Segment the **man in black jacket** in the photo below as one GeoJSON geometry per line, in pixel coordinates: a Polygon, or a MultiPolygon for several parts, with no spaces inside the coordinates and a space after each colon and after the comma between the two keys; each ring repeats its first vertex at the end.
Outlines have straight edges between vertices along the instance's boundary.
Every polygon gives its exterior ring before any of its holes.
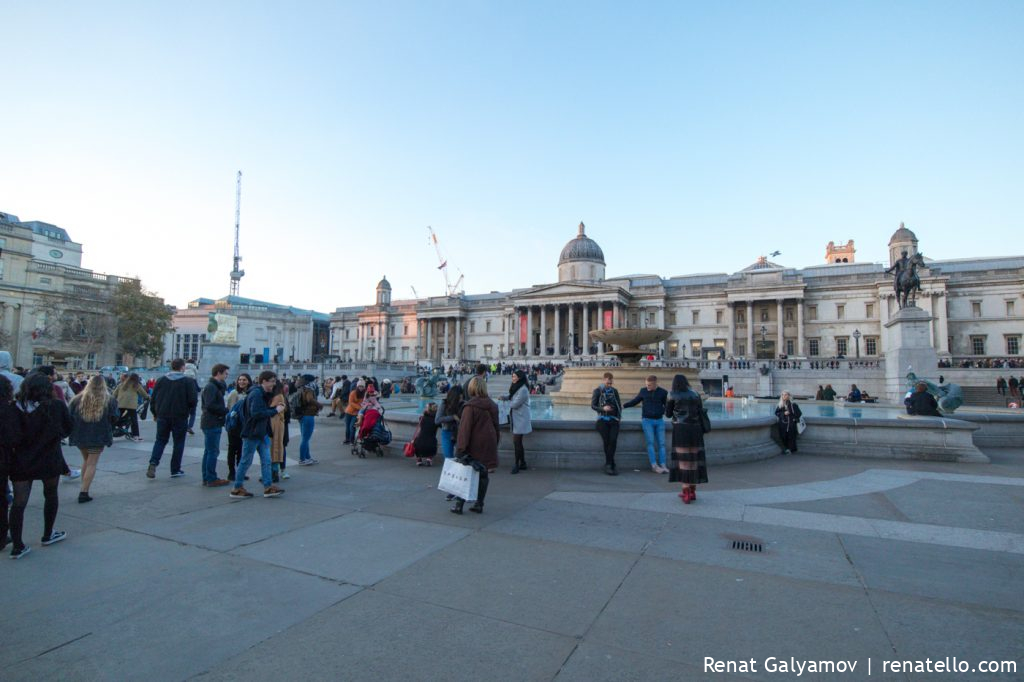
{"type": "Polygon", "coordinates": [[[598,413],[596,428],[602,439],[605,457],[605,474],[613,476],[618,475],[614,457],[616,450],[621,416],[622,404],[617,389],[613,387],[614,379],[611,371],[603,374],[603,384],[594,389],[592,394],[591,409],[598,413]]]}
{"type": "Polygon", "coordinates": [[[668,473],[666,466],[665,427],[664,418],[668,395],[666,390],[657,386],[657,377],[653,374],[646,377],[645,387],[640,390],[636,397],[623,404],[624,408],[632,407],[642,402],[642,426],[645,438],[650,465],[654,473],[668,473]]]}
{"type": "Polygon", "coordinates": [[[173,445],[171,461],[171,478],[184,476],[181,466],[189,415],[196,405],[198,390],[195,382],[184,374],[185,360],[176,358],[171,364],[171,372],[160,378],[154,387],[151,398],[152,415],[157,422],[157,433],[147,473],[148,478],[153,479],[169,439],[173,437],[173,445]]]}
{"type": "Polygon", "coordinates": [[[203,487],[221,487],[227,485],[230,481],[218,478],[216,468],[220,447],[220,441],[227,413],[225,395],[227,391],[226,383],[229,367],[223,364],[216,364],[211,369],[211,377],[201,394],[202,413],[200,423],[200,427],[204,434],[205,446],[202,464],[203,487]]]}

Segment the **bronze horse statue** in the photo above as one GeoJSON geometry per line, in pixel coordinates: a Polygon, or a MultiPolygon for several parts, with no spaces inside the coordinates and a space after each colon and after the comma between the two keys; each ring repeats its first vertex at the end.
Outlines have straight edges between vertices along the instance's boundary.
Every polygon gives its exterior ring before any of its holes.
{"type": "Polygon", "coordinates": [[[904,257],[886,272],[894,271],[896,273],[894,279],[894,289],[899,308],[916,307],[916,294],[921,291],[920,280],[916,270],[926,267],[922,253],[916,253],[912,256],[904,257]]]}

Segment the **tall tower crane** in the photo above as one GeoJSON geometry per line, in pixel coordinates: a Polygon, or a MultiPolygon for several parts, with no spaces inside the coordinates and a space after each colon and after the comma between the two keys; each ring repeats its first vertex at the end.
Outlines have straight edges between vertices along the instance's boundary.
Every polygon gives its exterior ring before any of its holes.
{"type": "Polygon", "coordinates": [[[239,247],[240,219],[240,198],[242,173],[239,169],[237,173],[236,192],[236,201],[235,222],[234,245],[233,268],[230,274],[231,283],[229,293],[233,296],[238,296],[239,292],[239,285],[240,279],[246,274],[241,268],[241,259],[239,247]]]}
{"type": "Polygon", "coordinates": [[[438,238],[432,227],[428,226],[428,232],[436,252],[439,263],[438,269],[442,271],[445,284],[445,292],[447,296],[453,296],[461,292],[464,278],[460,270],[460,276],[454,285],[451,284],[448,272],[448,262],[441,249],[438,238]]]}

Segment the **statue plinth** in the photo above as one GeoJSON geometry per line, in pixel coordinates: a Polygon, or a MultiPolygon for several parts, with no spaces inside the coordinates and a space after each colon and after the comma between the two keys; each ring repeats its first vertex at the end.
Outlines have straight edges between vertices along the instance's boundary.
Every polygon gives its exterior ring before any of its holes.
{"type": "Polygon", "coordinates": [[[930,314],[915,306],[909,306],[898,310],[884,326],[888,330],[889,342],[885,358],[885,379],[887,399],[892,402],[902,403],[906,390],[906,376],[909,371],[913,371],[919,376],[932,376],[938,367],[938,356],[932,341],[931,323],[934,318],[930,314]]]}
{"type": "MultiPolygon", "coordinates": [[[[208,377],[210,368],[217,364],[224,364],[228,366],[230,374],[229,381],[238,375],[240,363],[239,345],[235,343],[203,343],[201,348],[200,365],[200,377],[208,377]]],[[[200,382],[205,384],[205,380],[200,382]]]]}

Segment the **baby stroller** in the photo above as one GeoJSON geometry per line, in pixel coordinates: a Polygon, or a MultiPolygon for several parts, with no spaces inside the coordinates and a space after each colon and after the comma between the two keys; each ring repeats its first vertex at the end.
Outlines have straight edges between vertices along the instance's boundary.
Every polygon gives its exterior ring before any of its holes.
{"type": "Polygon", "coordinates": [[[145,419],[145,412],[148,408],[149,402],[148,399],[139,405],[135,411],[134,415],[128,411],[120,412],[112,428],[112,432],[113,438],[125,438],[126,440],[133,441],[132,429],[133,421],[137,424],[145,419]]]}
{"type": "Polygon", "coordinates": [[[363,413],[351,454],[365,459],[368,452],[373,452],[379,457],[384,457],[384,448],[392,441],[392,435],[383,418],[383,410],[369,409],[363,413]]]}

